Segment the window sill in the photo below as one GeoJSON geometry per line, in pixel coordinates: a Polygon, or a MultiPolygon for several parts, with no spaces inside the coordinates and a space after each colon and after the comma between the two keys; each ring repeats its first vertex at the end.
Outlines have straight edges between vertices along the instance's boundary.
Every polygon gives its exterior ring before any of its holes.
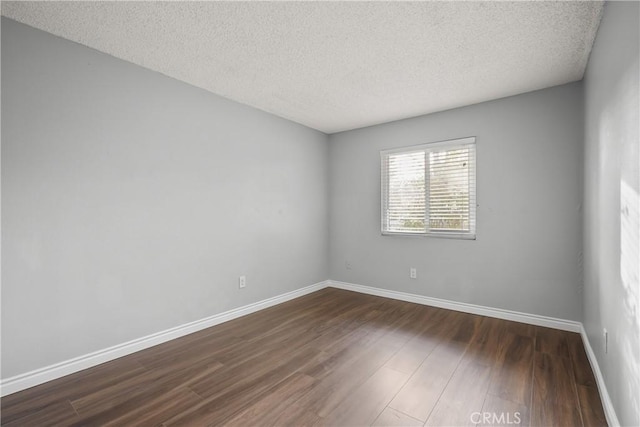
{"type": "Polygon", "coordinates": [[[467,240],[476,240],[476,235],[468,233],[445,232],[435,233],[413,233],[391,232],[381,232],[381,236],[391,236],[414,237],[430,237],[450,239],[467,240]]]}

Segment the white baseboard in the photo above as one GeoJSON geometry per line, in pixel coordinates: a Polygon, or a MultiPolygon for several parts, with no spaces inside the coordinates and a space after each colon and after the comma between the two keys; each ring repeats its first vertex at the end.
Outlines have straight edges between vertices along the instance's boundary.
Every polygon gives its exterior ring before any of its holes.
{"type": "Polygon", "coordinates": [[[585,330],[581,322],[567,320],[482,306],[423,296],[337,281],[329,280],[328,286],[341,289],[420,304],[480,315],[563,330],[580,333],[583,341],[587,356],[595,376],[608,425],[612,427],[620,425],[605,384],[603,376],[585,330]]]}
{"type": "Polygon", "coordinates": [[[620,426],[614,407],[604,381],[604,378],[600,369],[594,352],[590,344],[586,331],[581,324],[581,330],[580,332],[587,356],[595,376],[597,385],[600,395],[608,425],[612,427],[620,426]]]}
{"type": "Polygon", "coordinates": [[[537,315],[471,304],[407,293],[360,285],[338,281],[328,280],[328,286],[341,289],[399,300],[473,314],[513,321],[579,333],[583,327],[580,322],[537,315]]]}
{"type": "Polygon", "coordinates": [[[182,325],[85,355],[5,379],[0,381],[0,395],[4,396],[83,370],[133,353],[210,327],[220,324],[302,296],[327,287],[327,282],[325,281],[254,303],[182,325]]]}
{"type": "Polygon", "coordinates": [[[2,380],[0,382],[0,395],[4,396],[104,363],[171,340],[244,316],[325,288],[330,287],[436,307],[557,329],[580,333],[590,362],[596,378],[607,420],[610,426],[617,426],[619,423],[598,364],[582,324],[579,322],[464,303],[378,288],[331,280],[327,280],[293,291],[163,331],[52,365],[2,380]]]}

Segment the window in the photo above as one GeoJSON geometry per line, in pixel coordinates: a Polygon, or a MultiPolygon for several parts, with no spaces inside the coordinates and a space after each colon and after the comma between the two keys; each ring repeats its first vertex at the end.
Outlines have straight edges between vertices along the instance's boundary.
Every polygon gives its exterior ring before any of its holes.
{"type": "Polygon", "coordinates": [[[382,151],[381,155],[382,201],[382,233],[386,235],[418,235],[475,239],[476,213],[475,137],[466,138],[382,151]]]}

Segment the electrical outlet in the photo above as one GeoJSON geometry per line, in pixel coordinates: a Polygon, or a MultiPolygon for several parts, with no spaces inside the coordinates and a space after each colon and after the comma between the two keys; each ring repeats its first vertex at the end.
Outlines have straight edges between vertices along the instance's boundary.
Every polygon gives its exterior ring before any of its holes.
{"type": "Polygon", "coordinates": [[[243,275],[239,277],[238,285],[239,283],[239,288],[245,288],[246,286],[246,276],[243,275]]]}
{"type": "Polygon", "coordinates": [[[608,353],[608,332],[606,328],[604,328],[603,331],[603,340],[604,350],[605,354],[608,353]]]}
{"type": "Polygon", "coordinates": [[[351,262],[347,261],[345,261],[345,267],[347,270],[351,270],[352,269],[352,265],[351,262]]]}
{"type": "Polygon", "coordinates": [[[417,279],[417,269],[415,268],[410,268],[410,278],[413,279],[417,279]]]}

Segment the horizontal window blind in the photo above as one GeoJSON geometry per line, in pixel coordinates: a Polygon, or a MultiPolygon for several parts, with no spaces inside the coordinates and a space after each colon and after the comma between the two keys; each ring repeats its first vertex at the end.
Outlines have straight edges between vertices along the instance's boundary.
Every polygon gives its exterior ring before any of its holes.
{"type": "Polygon", "coordinates": [[[381,151],[382,205],[382,234],[399,234],[432,235],[466,238],[475,238],[476,218],[476,177],[475,138],[461,139],[391,150],[381,151]]]}
{"type": "Polygon", "coordinates": [[[426,204],[425,183],[425,169],[426,157],[424,151],[415,152],[390,154],[387,160],[387,180],[388,184],[386,218],[389,229],[399,232],[414,233],[425,233],[425,208],[426,204]]]}

